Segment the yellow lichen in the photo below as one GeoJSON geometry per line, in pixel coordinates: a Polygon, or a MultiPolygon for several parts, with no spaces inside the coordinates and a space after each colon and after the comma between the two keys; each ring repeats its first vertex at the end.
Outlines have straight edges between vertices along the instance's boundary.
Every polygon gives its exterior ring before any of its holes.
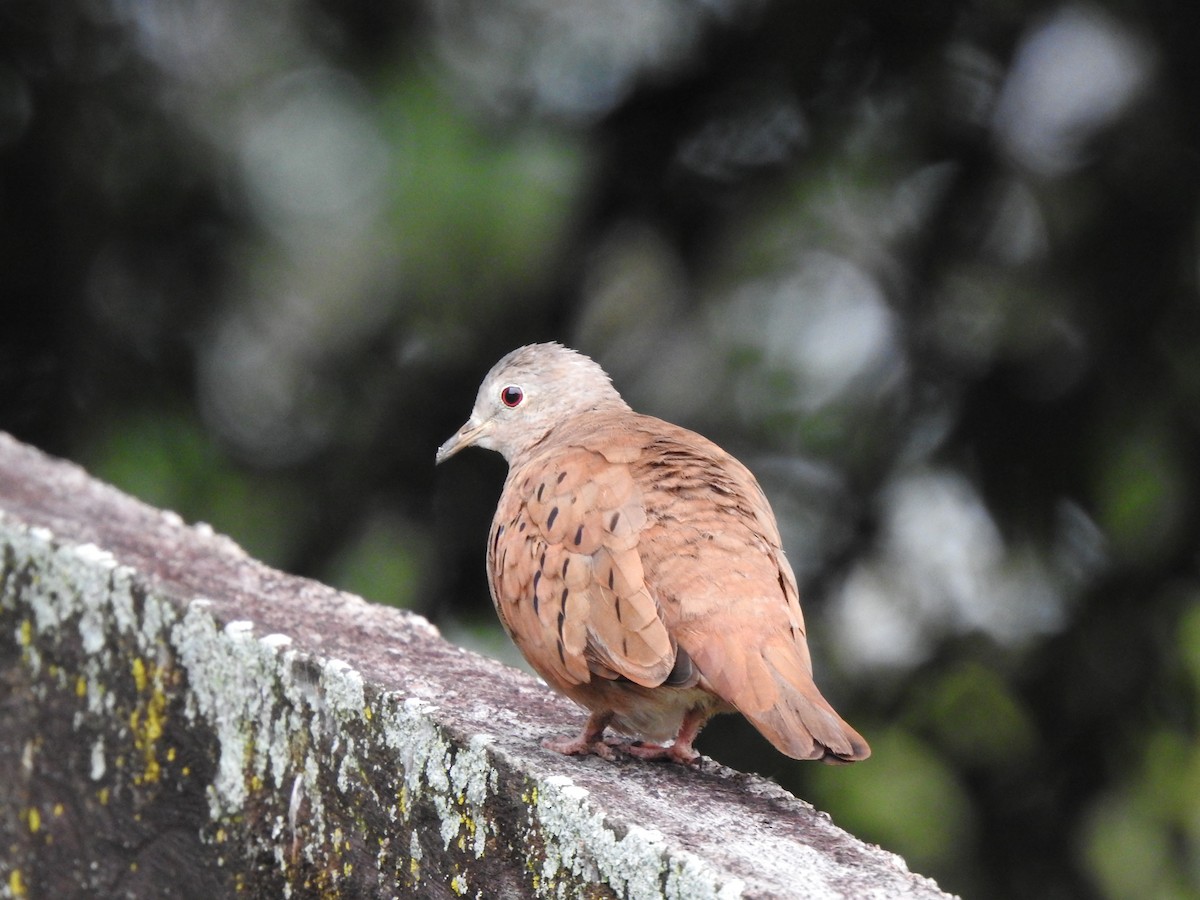
{"type": "Polygon", "coordinates": [[[32,622],[28,619],[23,619],[19,625],[18,634],[18,642],[23,647],[28,647],[32,644],[33,638],[33,627],[32,622]]]}
{"type": "MultiPolygon", "coordinates": [[[[459,850],[466,850],[466,843],[468,839],[473,840],[476,834],[477,826],[473,817],[464,813],[459,816],[460,827],[457,842],[457,846],[459,850]]],[[[465,797],[463,797],[461,802],[465,802],[465,797]]]]}
{"type": "Polygon", "coordinates": [[[9,874],[8,884],[9,890],[12,896],[16,898],[27,897],[28,889],[23,880],[23,877],[20,869],[15,869],[9,874]]]}
{"type": "Polygon", "coordinates": [[[100,804],[106,806],[109,801],[110,793],[108,787],[102,787],[97,792],[97,798],[100,804]]]}
{"type": "Polygon", "coordinates": [[[139,695],[138,705],[130,714],[130,725],[135,747],[141,754],[143,765],[142,771],[134,776],[134,784],[157,783],[161,777],[161,765],[158,759],[158,744],[164,732],[166,717],[167,698],[162,686],[162,671],[153,663],[148,664],[140,658],[135,658],[131,663],[132,676],[139,695]]]}
{"type": "Polygon", "coordinates": [[[145,662],[140,657],[132,659],[131,668],[136,690],[140,693],[144,693],[147,687],[148,681],[145,662]]]}
{"type": "Polygon", "coordinates": [[[76,696],[81,698],[87,695],[87,679],[81,675],[76,678],[75,690],[76,696]]]}
{"type": "Polygon", "coordinates": [[[35,834],[40,830],[41,820],[39,810],[35,807],[30,807],[26,813],[26,818],[29,829],[31,833],[35,834]]]}

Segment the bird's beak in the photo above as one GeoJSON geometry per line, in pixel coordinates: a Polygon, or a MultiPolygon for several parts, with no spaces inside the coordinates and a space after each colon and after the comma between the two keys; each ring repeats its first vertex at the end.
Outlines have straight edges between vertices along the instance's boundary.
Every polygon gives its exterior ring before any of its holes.
{"type": "Polygon", "coordinates": [[[478,422],[471,418],[459,430],[437,449],[435,459],[435,465],[439,464],[454,455],[461,450],[476,443],[490,429],[488,421],[478,422]]]}

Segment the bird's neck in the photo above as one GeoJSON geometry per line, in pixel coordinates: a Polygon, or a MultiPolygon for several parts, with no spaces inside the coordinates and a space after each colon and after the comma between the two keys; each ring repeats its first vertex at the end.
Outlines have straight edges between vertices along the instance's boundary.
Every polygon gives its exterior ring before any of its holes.
{"type": "Polygon", "coordinates": [[[599,427],[606,418],[614,414],[626,416],[632,414],[632,410],[618,395],[615,399],[602,401],[587,409],[570,414],[552,423],[548,429],[537,439],[523,447],[508,460],[510,471],[515,471],[539,456],[549,447],[558,445],[563,435],[586,431],[594,427],[599,427]]]}

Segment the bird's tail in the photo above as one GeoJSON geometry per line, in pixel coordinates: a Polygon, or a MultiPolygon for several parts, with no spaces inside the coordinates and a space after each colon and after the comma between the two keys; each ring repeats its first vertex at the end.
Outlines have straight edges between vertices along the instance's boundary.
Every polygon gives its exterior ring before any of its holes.
{"type": "Polygon", "coordinates": [[[835,764],[852,762],[868,758],[871,750],[865,739],[839,716],[818,690],[806,665],[793,646],[781,640],[745,650],[739,659],[704,659],[703,651],[692,655],[712,690],[734,706],[781,752],[795,759],[813,759],[835,764]]]}

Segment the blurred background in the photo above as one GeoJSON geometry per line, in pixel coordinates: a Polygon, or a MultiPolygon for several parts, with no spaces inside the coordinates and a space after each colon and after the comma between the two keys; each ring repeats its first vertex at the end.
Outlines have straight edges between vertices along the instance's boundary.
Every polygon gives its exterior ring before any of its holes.
{"type": "Polygon", "coordinates": [[[484,541],[505,468],[496,454],[469,452],[434,472],[433,451],[467,417],[481,376],[510,348],[555,338],[598,358],[634,407],[701,431],[746,461],[772,498],[802,589],[819,682],[875,748],[871,761],[847,769],[792,763],[732,716],[701,735],[700,749],[774,778],[951,890],[972,897],[1200,897],[1200,52],[1200,6],[1179,2],[799,2],[792,0],[430,0],[395,4],[354,0],[0,0],[0,427],[190,520],[206,520],[273,565],[426,614],[454,640],[515,661],[494,620],[483,574],[484,541]]]}

